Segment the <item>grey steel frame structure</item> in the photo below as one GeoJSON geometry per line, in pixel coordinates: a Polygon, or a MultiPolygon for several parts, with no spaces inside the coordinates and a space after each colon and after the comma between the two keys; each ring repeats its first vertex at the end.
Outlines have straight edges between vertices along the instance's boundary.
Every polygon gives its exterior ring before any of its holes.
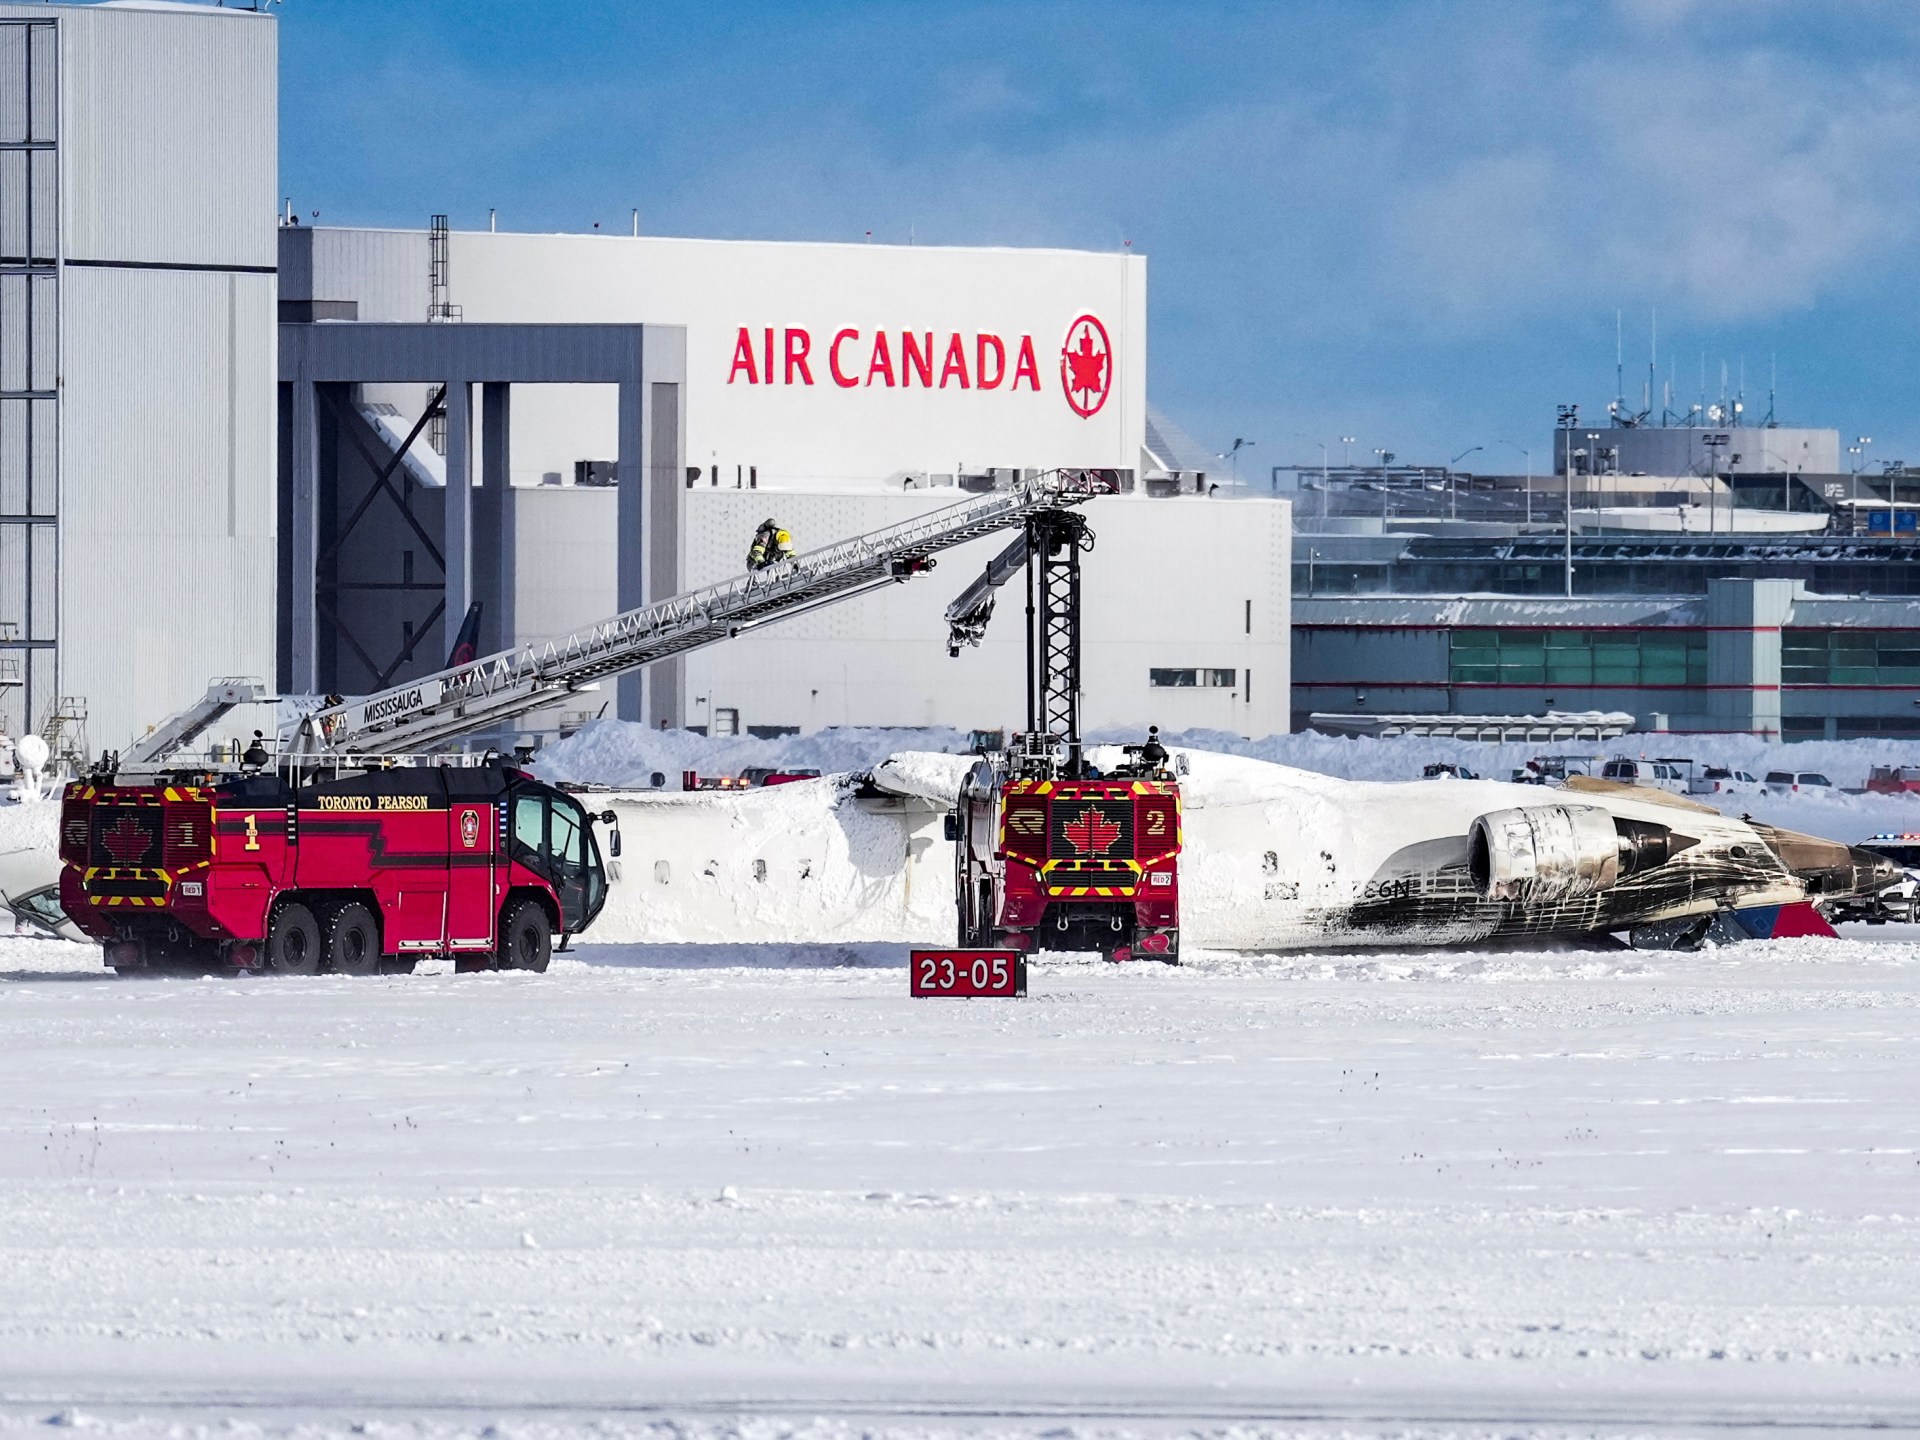
{"type": "MultiPolygon", "coordinates": [[[[512,384],[608,384],[618,387],[617,599],[622,612],[673,596],[679,588],[679,517],[685,449],[685,330],[676,326],[634,325],[325,322],[280,325],[280,374],[291,418],[284,456],[288,532],[279,600],[287,651],[282,663],[289,693],[316,693],[323,611],[319,580],[323,558],[351,524],[322,535],[338,478],[322,462],[321,407],[345,405],[355,384],[423,383],[439,387],[446,420],[444,594],[439,609],[448,649],[472,601],[479,600],[494,618],[504,610],[504,513],[511,431],[510,393],[512,384]],[[474,483],[472,388],[481,387],[483,472],[474,483]]],[[[678,665],[662,665],[644,681],[638,670],[618,678],[617,715],[655,725],[681,724],[678,665]]],[[[376,470],[375,492],[388,483],[396,457],[376,470]]]]}

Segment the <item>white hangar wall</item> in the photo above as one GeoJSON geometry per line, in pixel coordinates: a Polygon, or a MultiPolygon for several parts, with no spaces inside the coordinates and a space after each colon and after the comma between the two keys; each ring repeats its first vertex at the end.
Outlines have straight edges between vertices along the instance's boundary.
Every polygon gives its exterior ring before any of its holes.
{"type": "Polygon", "coordinates": [[[0,625],[0,727],[42,727],[63,696],[81,702],[90,751],[119,748],[203,692],[211,675],[273,675],[277,133],[277,24],[269,15],[219,7],[0,4],[0,625]]]}
{"type": "MultiPolygon", "coordinates": [[[[466,322],[674,324],[688,327],[687,463],[723,485],[829,489],[902,477],[1070,466],[1137,469],[1145,434],[1146,260],[1138,255],[1037,249],[960,248],[455,231],[449,238],[449,299],[466,322]],[[1074,379],[1094,383],[1069,395],[1074,379]]],[[[428,308],[429,239],[425,232],[293,227],[281,231],[283,299],[352,306],[360,321],[423,320],[428,308]]],[[[537,483],[549,472],[571,479],[574,461],[615,457],[613,397],[594,388],[524,387],[515,393],[512,469],[516,483],[537,483]]]]}
{"type": "MultiPolygon", "coordinates": [[[[1157,723],[1173,731],[1202,726],[1253,737],[1286,730],[1290,708],[1290,506],[1284,501],[1125,497],[1103,498],[1084,508],[1097,540],[1084,562],[1084,723],[1089,729],[1157,723]],[[1207,682],[1153,685],[1154,670],[1178,672],[1158,678],[1207,682]]],[[[740,728],[793,726],[807,732],[838,725],[1018,727],[1024,716],[1024,587],[1018,578],[1006,588],[984,644],[949,659],[943,610],[1011,537],[1000,535],[945,553],[930,575],[750,633],[680,659],[681,724],[710,727],[724,710],[740,728]]],[[[515,634],[523,641],[552,638],[612,612],[613,495],[606,491],[522,488],[512,494],[509,548],[515,634]]],[[[751,531],[770,514],[791,530],[801,551],[954,503],[953,492],[756,494],[695,489],[685,494],[680,561],[683,587],[692,588],[740,574],[751,531]]]]}

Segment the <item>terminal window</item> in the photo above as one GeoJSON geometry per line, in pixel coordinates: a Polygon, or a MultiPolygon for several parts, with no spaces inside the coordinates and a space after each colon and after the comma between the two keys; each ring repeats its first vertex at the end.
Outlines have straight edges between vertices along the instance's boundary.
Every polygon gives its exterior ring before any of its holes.
{"type": "Polygon", "coordinates": [[[1620,687],[1704,685],[1707,678],[1707,649],[1705,633],[1658,629],[1640,630],[1504,629],[1451,631],[1448,677],[1453,684],[1620,687]]]}
{"type": "Polygon", "coordinates": [[[1920,685],[1920,630],[1797,629],[1789,628],[1782,633],[1782,681],[1787,684],[1868,686],[1879,685],[1906,687],[1920,685]]]}
{"type": "Polygon", "coordinates": [[[1237,682],[1237,670],[1232,668],[1150,668],[1149,683],[1152,688],[1233,688],[1237,682]]]}

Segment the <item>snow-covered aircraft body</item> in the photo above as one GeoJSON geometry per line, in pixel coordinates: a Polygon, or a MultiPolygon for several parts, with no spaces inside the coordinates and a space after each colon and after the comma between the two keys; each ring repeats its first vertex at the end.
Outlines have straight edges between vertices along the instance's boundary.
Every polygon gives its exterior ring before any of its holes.
{"type": "MultiPolygon", "coordinates": [[[[1731,816],[1669,793],[1580,777],[1561,789],[1479,780],[1354,781],[1214,752],[1185,751],[1183,904],[1192,916],[1188,941],[1202,947],[1255,951],[1396,946],[1470,945],[1508,938],[1627,934],[1638,944],[1663,947],[1696,943],[1717,925],[1727,937],[1818,932],[1823,926],[1808,906],[1876,892],[1899,878],[1891,862],[1874,853],[1731,816]]],[[[876,784],[951,802],[964,762],[957,757],[902,755],[875,769],[876,784]]],[[[1088,753],[1096,767],[1119,755],[1099,746],[1088,753]]]]}
{"type": "Polygon", "coordinates": [[[1491,781],[1354,782],[1223,754],[1193,753],[1188,788],[1187,892],[1213,919],[1208,944],[1258,950],[1351,946],[1471,944],[1508,937],[1631,933],[1639,942],[1662,945],[1697,941],[1717,917],[1823,902],[1885,887],[1891,863],[1869,852],[1726,815],[1681,796],[1583,778],[1559,790],[1491,781]]]}

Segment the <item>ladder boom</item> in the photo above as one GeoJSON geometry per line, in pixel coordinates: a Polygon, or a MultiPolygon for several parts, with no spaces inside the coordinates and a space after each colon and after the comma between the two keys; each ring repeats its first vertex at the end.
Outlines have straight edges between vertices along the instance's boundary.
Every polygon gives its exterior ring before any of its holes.
{"type": "Polygon", "coordinates": [[[1117,488],[1109,471],[1047,471],[1005,491],[997,491],[807,553],[767,568],[632,610],[560,639],[506,651],[367,696],[325,705],[303,718],[282,751],[285,756],[391,755],[415,752],[544,706],[569,693],[657,661],[923,572],[938,552],[1020,525],[1039,512],[1072,506],[1117,488]]]}

